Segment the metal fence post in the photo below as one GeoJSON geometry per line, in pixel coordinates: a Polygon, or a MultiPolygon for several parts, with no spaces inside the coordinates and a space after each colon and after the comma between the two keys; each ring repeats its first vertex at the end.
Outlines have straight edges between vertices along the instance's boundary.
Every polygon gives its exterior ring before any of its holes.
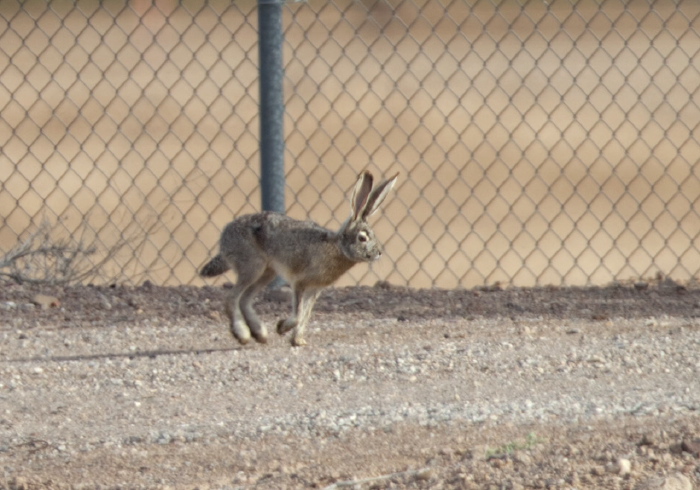
{"type": "Polygon", "coordinates": [[[283,40],[282,19],[282,0],[258,0],[259,44],[260,98],[261,189],[263,210],[285,212],[284,132],[283,125],[284,110],[283,89],[283,77],[284,73],[282,51],[283,40]]]}

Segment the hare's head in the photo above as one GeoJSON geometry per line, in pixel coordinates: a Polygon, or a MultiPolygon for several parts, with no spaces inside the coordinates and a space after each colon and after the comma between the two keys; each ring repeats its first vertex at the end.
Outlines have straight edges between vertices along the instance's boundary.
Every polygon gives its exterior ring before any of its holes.
{"type": "Polygon", "coordinates": [[[354,188],[351,200],[352,210],[351,216],[345,223],[339,232],[341,249],[346,257],[355,262],[368,262],[378,259],[382,253],[381,247],[377,242],[375,234],[367,222],[367,218],[376,212],[397,180],[398,174],[383,182],[373,189],[373,178],[371,173],[365,171],[359,178],[354,188]]]}
{"type": "Polygon", "coordinates": [[[365,222],[350,223],[342,229],[340,233],[340,242],[344,255],[354,262],[369,262],[378,259],[382,253],[381,247],[377,242],[375,235],[370,226],[365,222]]]}

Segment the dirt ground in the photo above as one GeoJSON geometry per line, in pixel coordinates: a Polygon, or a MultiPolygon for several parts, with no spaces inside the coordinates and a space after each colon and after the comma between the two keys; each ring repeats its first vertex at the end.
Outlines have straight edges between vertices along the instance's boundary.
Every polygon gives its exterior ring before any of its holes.
{"type": "MultiPolygon", "coordinates": [[[[0,283],[0,488],[462,488],[697,489],[700,469],[700,289],[666,280],[598,288],[415,290],[389,286],[330,289],[320,299],[309,327],[307,347],[291,348],[288,338],[272,336],[268,344],[237,345],[229,334],[221,309],[225,287],[82,287],[54,288],[0,283]]],[[[269,324],[290,310],[285,292],[270,292],[258,302],[258,310],[269,324]]]]}

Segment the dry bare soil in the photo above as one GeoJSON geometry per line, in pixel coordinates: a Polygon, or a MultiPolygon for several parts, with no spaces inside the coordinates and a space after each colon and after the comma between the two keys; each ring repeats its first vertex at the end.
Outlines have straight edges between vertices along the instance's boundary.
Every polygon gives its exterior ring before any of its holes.
{"type": "MultiPolygon", "coordinates": [[[[413,290],[382,285],[328,290],[318,302],[304,348],[290,348],[288,339],[272,335],[268,344],[237,345],[229,334],[221,311],[223,287],[86,287],[54,288],[0,283],[0,488],[597,488],[694,488],[700,476],[700,289],[663,281],[605,288],[440,290],[413,290]]],[[[270,292],[257,303],[262,316],[270,324],[289,310],[285,294],[270,292]]]]}

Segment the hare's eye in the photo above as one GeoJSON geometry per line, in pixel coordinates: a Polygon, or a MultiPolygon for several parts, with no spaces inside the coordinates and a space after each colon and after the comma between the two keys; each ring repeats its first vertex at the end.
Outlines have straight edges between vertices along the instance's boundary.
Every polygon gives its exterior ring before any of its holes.
{"type": "Polygon", "coordinates": [[[367,242],[368,238],[367,234],[364,232],[360,232],[358,235],[358,240],[361,242],[367,242]]]}

